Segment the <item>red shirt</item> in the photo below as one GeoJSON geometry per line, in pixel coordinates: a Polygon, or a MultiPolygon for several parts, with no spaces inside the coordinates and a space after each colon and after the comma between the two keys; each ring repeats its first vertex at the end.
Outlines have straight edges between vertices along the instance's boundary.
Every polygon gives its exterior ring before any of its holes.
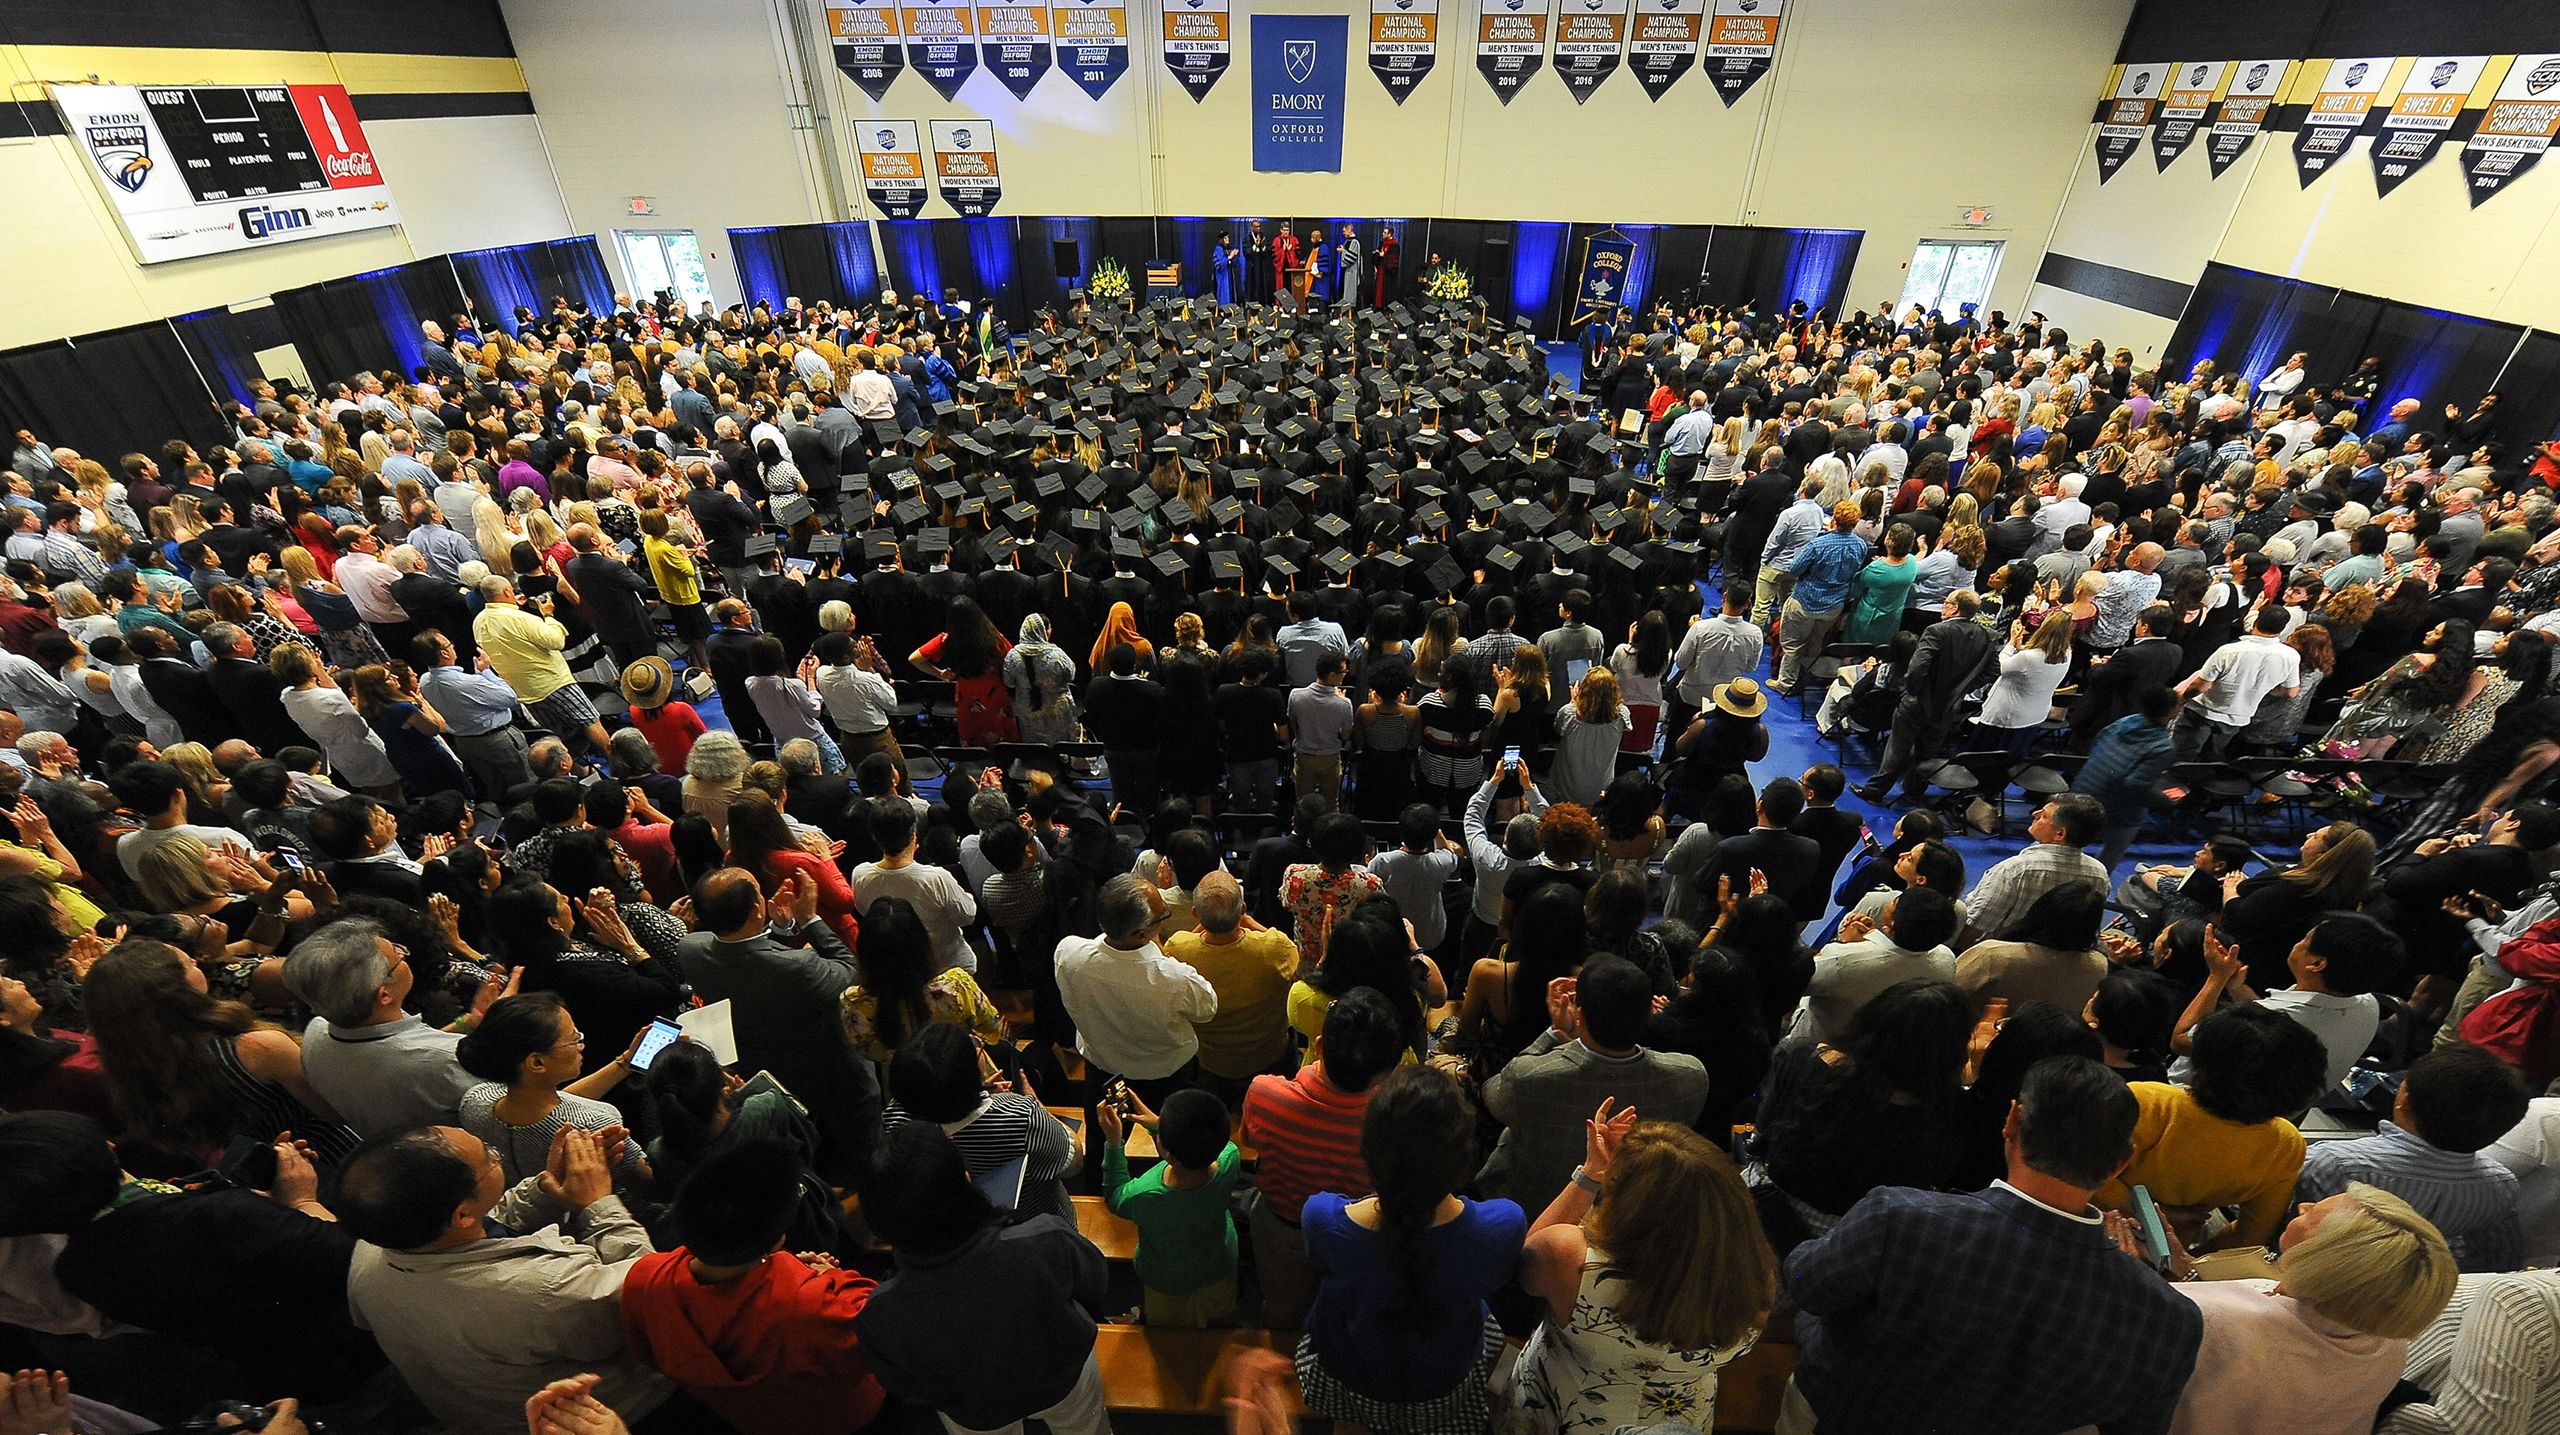
{"type": "Polygon", "coordinates": [[[672,845],[672,826],[667,824],[648,823],[633,815],[611,833],[613,839],[628,851],[640,869],[644,883],[663,905],[671,905],[675,897],[684,895],[680,866],[672,845]]]}
{"type": "Polygon", "coordinates": [[[819,916],[850,949],[858,945],[857,896],[843,872],[835,863],[797,849],[772,852],[766,859],[766,872],[777,889],[782,881],[796,874],[817,883],[819,916]]]}
{"type": "Polygon", "coordinates": [[[1374,1185],[1360,1153],[1360,1133],[1369,1093],[1345,1093],[1322,1076],[1321,1062],[1310,1062],[1291,1077],[1265,1075],[1254,1078],[1243,1103],[1242,1138],[1258,1153],[1258,1186],[1277,1214],[1294,1224],[1308,1196],[1318,1192],[1332,1192],[1355,1198],[1370,1194],[1374,1185]]]}
{"type": "Polygon", "coordinates": [[[777,1253],[744,1277],[721,1285],[705,1285],[693,1276],[687,1250],[642,1256],[630,1269],[620,1298],[620,1319],[629,1352],[677,1382],[742,1431],[790,1431],[795,1435],[848,1435],[874,1420],[885,1396],[855,1338],[855,1319],[869,1300],[875,1283],[856,1272],[814,1270],[789,1253],[777,1253]]]}
{"type": "Polygon", "coordinates": [[[681,776],[695,740],[708,729],[690,703],[671,701],[654,711],[633,706],[629,712],[630,723],[645,736],[658,758],[662,771],[681,776]]]}

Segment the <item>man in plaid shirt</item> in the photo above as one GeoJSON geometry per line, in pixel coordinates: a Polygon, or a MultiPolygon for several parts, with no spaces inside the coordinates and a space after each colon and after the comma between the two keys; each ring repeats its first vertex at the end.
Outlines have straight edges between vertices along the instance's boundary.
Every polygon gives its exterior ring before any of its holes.
{"type": "Polygon", "coordinates": [[[2196,1358],[2203,1327],[2198,1309],[2110,1241],[2090,1197],[2128,1161],[2138,1106],[2122,1081],[2101,1064],[2080,1057],[2055,1057],[2032,1067],[2004,1128],[2009,1177],[1981,1192],[1961,1195],[1882,1187],[1862,1199],[1829,1234],[1795,1249],[1785,1264],[1788,1294],[1798,1308],[1799,1359],[1777,1428],[1781,1434],[1850,1435],[2044,1435],[2092,1424],[2104,1435],[2159,1435],[2167,1430],[2196,1358]]]}

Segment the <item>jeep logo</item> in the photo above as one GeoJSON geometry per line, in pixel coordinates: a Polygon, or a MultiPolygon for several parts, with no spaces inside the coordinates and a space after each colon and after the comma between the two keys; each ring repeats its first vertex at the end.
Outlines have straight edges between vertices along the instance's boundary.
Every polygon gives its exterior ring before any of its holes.
{"type": "Polygon", "coordinates": [[[244,207],[238,212],[243,236],[254,241],[289,231],[309,227],[312,221],[310,212],[303,208],[278,208],[261,205],[244,207]]]}

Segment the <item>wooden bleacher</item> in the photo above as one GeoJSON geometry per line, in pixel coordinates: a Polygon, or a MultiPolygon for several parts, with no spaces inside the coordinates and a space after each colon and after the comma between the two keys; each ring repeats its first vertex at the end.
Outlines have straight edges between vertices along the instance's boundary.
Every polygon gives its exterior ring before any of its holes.
{"type": "Polygon", "coordinates": [[[1133,1223],[1108,1211],[1101,1196],[1072,1196],[1079,1233],[1098,1248],[1107,1261],[1133,1261],[1139,1233],[1133,1223]]]}

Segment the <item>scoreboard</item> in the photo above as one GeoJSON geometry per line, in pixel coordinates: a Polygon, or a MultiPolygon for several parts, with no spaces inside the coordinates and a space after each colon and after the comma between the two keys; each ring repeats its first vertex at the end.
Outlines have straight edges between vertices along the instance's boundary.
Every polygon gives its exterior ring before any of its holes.
{"type": "Polygon", "coordinates": [[[50,86],[70,143],[82,154],[140,261],[147,264],[397,225],[399,214],[344,87],[280,85],[260,86],[50,86]]]}

